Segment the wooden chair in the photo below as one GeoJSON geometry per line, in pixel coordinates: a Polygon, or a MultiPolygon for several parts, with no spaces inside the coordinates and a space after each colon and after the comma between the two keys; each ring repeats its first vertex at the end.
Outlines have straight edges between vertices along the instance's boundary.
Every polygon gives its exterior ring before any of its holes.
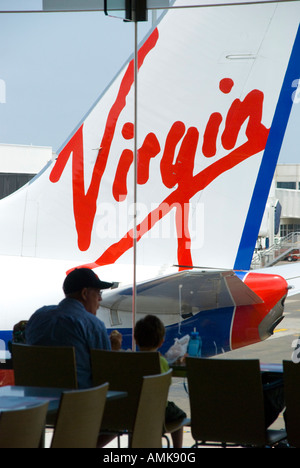
{"type": "Polygon", "coordinates": [[[47,387],[57,387],[69,389],[77,389],[77,375],[76,368],[75,351],[73,347],[36,346],[21,344],[12,344],[12,356],[15,381],[15,385],[47,387]]]}
{"type": "Polygon", "coordinates": [[[172,370],[170,370],[166,373],[143,377],[142,386],[131,438],[130,443],[130,448],[162,448],[162,431],[165,415],[165,411],[169,388],[171,381],[172,370]]]}
{"type": "MultiPolygon", "coordinates": [[[[135,416],[144,375],[156,375],[161,372],[160,361],[158,352],[138,352],[108,351],[95,349],[97,350],[91,350],[91,362],[93,382],[94,385],[99,385],[105,381],[109,382],[111,390],[122,390],[127,391],[128,395],[126,399],[119,402],[107,403],[104,414],[101,431],[104,433],[114,433],[118,435],[125,433],[132,433],[135,416]]],[[[183,419],[170,424],[164,424],[162,431],[167,441],[169,447],[170,443],[166,434],[171,433],[185,425],[189,425],[189,419],[183,419]]]]}
{"type": "Polygon", "coordinates": [[[91,361],[93,384],[97,386],[109,381],[110,390],[118,390],[125,391],[129,394],[126,398],[119,401],[108,402],[105,409],[102,423],[101,432],[115,433],[132,432],[144,376],[160,374],[160,368],[159,353],[153,352],[133,352],[113,351],[99,350],[91,350],[91,361]]]}
{"type": "Polygon", "coordinates": [[[286,438],[286,432],[282,430],[270,430],[265,428],[265,419],[263,389],[262,385],[259,362],[258,360],[234,360],[187,358],[187,373],[191,411],[191,431],[197,447],[200,443],[221,443],[224,447],[228,444],[243,445],[260,447],[271,446],[286,438]]]}
{"type": "Polygon", "coordinates": [[[107,383],[100,386],[82,390],[77,390],[65,392],[62,395],[54,432],[51,444],[51,448],[96,448],[107,395],[108,385],[107,383]]]}
{"type": "Polygon", "coordinates": [[[39,448],[43,436],[46,417],[48,406],[48,402],[25,409],[2,412],[0,415],[0,448],[39,448]]]}
{"type": "Polygon", "coordinates": [[[300,380],[300,369],[299,364],[289,361],[283,360],[283,367],[284,391],[286,407],[285,416],[285,421],[287,434],[287,438],[288,442],[292,447],[299,448],[300,446],[299,420],[300,414],[299,388],[300,380]]]}

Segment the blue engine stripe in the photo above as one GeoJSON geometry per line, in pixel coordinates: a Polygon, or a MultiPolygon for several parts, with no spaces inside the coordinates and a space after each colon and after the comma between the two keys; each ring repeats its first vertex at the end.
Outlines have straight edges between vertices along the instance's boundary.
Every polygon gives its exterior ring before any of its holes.
{"type": "Polygon", "coordinates": [[[259,231],[260,226],[277,162],[289,118],[292,107],[292,82],[300,77],[300,32],[298,27],[298,30],[285,76],[269,134],[261,165],[254,190],[243,232],[235,262],[234,269],[249,269],[259,231]]]}
{"type": "MultiPolygon", "coordinates": [[[[207,357],[226,352],[231,350],[230,345],[230,333],[235,310],[234,306],[206,311],[202,311],[189,318],[165,327],[166,331],[165,339],[160,351],[163,355],[173,345],[176,338],[181,338],[187,334],[190,335],[195,328],[199,333],[202,340],[202,356],[207,357]]],[[[123,338],[122,349],[126,350],[132,348],[132,332],[131,328],[123,328],[119,330],[123,338]]],[[[109,334],[113,329],[108,329],[109,334]]]]}

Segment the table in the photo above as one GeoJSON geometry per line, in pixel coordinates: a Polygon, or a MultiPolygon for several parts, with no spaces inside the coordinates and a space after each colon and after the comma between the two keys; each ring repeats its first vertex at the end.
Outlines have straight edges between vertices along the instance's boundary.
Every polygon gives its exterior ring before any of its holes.
{"type": "Polygon", "coordinates": [[[170,365],[170,367],[172,370],[173,371],[172,376],[175,377],[187,377],[187,368],[185,363],[181,363],[183,364],[174,364],[170,365]]]}
{"type": "Polygon", "coordinates": [[[5,386],[0,388],[0,412],[5,411],[28,408],[47,401],[49,403],[48,412],[55,411],[58,409],[62,392],[68,389],[46,388],[16,386],[5,386]]]}
{"type": "MultiPolygon", "coordinates": [[[[55,415],[59,407],[61,396],[64,391],[70,392],[73,390],[61,388],[36,387],[18,386],[4,386],[0,388],[0,412],[27,409],[42,403],[48,402],[48,408],[47,415],[51,417],[55,415]]],[[[114,391],[108,390],[106,397],[107,401],[124,398],[128,395],[126,391],[114,391]]],[[[45,447],[45,429],[44,429],[40,444],[41,448],[45,447]]]]}
{"type": "MultiPolygon", "coordinates": [[[[61,396],[64,391],[73,391],[69,389],[59,388],[37,387],[15,386],[5,386],[0,388],[0,412],[5,411],[28,408],[47,401],[49,404],[48,409],[48,413],[54,412],[58,410],[61,396]]],[[[114,391],[109,390],[107,393],[107,400],[112,400],[126,397],[128,392],[114,391]]]]}
{"type": "Polygon", "coordinates": [[[275,363],[260,363],[260,368],[262,372],[277,373],[283,373],[283,364],[275,363]]]}
{"type": "MultiPolygon", "coordinates": [[[[260,363],[260,368],[262,373],[275,374],[282,374],[283,372],[283,364],[271,363],[260,363]]],[[[186,365],[187,364],[184,363],[180,364],[176,364],[170,365],[170,369],[171,367],[173,371],[173,377],[187,377],[187,370],[186,365]]]]}

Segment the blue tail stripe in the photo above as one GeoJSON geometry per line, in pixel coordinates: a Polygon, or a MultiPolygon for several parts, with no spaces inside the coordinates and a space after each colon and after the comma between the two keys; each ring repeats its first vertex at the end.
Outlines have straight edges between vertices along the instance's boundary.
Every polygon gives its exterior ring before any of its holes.
{"type": "Polygon", "coordinates": [[[264,212],[272,180],[281,148],[284,136],[292,107],[292,90],[291,86],[294,80],[300,78],[300,31],[298,27],[298,30],[290,58],[277,105],[263,157],[253,194],[240,243],[235,262],[234,269],[249,269],[259,231],[260,225],[264,212]]]}

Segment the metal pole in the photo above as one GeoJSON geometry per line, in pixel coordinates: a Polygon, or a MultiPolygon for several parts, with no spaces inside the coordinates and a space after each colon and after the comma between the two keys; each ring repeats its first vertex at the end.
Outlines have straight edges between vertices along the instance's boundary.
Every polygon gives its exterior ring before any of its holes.
{"type": "Polygon", "coordinates": [[[138,103],[137,101],[138,79],[137,81],[138,71],[138,23],[139,22],[135,21],[134,36],[134,165],[133,163],[134,171],[134,216],[133,239],[133,281],[132,304],[132,350],[134,351],[136,347],[133,334],[135,325],[136,315],[136,290],[137,248],[137,126],[138,116],[137,107],[138,103]]]}

